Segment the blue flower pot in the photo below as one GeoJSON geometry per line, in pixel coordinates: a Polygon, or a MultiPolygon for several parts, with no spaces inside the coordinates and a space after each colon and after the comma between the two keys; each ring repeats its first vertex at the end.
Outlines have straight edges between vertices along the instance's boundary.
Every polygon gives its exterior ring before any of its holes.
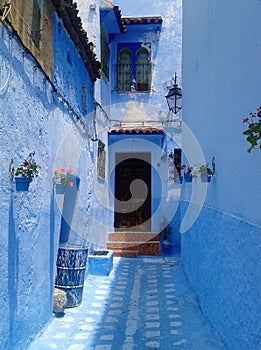
{"type": "Polygon", "coordinates": [[[205,183],[210,182],[211,182],[211,175],[210,175],[204,174],[206,175],[201,175],[201,182],[205,183]]]}
{"type": "Polygon", "coordinates": [[[17,177],[19,176],[15,177],[14,178],[16,186],[16,191],[28,191],[30,183],[33,180],[29,177],[17,177]]]}
{"type": "Polygon", "coordinates": [[[64,194],[65,192],[65,185],[61,184],[57,184],[55,185],[56,193],[57,194],[64,194]]]}
{"type": "Polygon", "coordinates": [[[184,178],[185,182],[192,182],[192,175],[190,174],[184,174],[184,178]]]}

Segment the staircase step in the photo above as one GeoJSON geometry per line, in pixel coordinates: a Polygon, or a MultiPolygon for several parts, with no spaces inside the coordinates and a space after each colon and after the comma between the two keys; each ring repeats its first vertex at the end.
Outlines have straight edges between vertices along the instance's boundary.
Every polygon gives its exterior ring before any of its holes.
{"type": "Polygon", "coordinates": [[[138,250],[119,249],[115,248],[117,249],[113,249],[114,252],[114,256],[116,257],[120,257],[137,258],[138,256],[138,250]]]}
{"type": "Polygon", "coordinates": [[[113,232],[109,233],[109,238],[106,245],[107,249],[113,250],[114,256],[129,257],[136,257],[139,255],[157,256],[160,255],[160,249],[159,234],[150,232],[140,232],[122,231],[120,232],[113,232]]]}
{"type": "Polygon", "coordinates": [[[146,242],[152,240],[157,240],[159,239],[159,235],[158,233],[144,232],[111,232],[113,233],[109,233],[109,242],[114,241],[133,242],[146,242]]]}
{"type": "Polygon", "coordinates": [[[114,241],[108,241],[106,245],[106,248],[109,249],[119,248],[123,249],[128,248],[133,249],[131,248],[136,247],[138,248],[144,245],[158,245],[159,243],[159,241],[151,241],[143,243],[144,242],[132,242],[114,241]]]}
{"type": "Polygon", "coordinates": [[[139,246],[139,255],[154,256],[159,256],[160,254],[160,242],[158,241],[156,242],[150,242],[144,243],[139,246]]]}
{"type": "Polygon", "coordinates": [[[135,252],[134,256],[135,255],[141,255],[156,256],[160,255],[160,242],[158,241],[149,241],[145,243],[135,242],[123,242],[120,241],[116,242],[107,242],[107,246],[106,244],[107,249],[113,250],[114,254],[114,256],[126,256],[125,252],[126,253],[128,253],[135,252]]]}

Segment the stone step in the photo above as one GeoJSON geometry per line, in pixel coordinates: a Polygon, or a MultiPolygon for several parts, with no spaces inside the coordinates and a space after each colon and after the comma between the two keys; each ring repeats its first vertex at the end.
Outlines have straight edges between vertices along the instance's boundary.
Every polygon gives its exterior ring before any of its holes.
{"type": "Polygon", "coordinates": [[[107,239],[111,242],[113,241],[132,242],[145,242],[153,240],[155,240],[155,241],[159,239],[159,235],[158,233],[146,232],[112,232],[110,233],[109,234],[109,239],[107,239]]]}
{"type": "Polygon", "coordinates": [[[160,242],[158,241],[156,242],[150,242],[144,243],[139,246],[139,255],[154,256],[159,256],[160,254],[160,242]]]}
{"type": "Polygon", "coordinates": [[[131,252],[135,252],[134,256],[132,257],[136,257],[137,255],[141,255],[156,256],[160,255],[160,242],[158,241],[149,241],[144,243],[138,242],[132,242],[112,241],[113,242],[108,241],[107,244],[107,249],[113,250],[114,254],[114,256],[126,256],[127,251],[129,255],[131,252]]]}
{"type": "Polygon", "coordinates": [[[114,251],[114,256],[129,257],[136,257],[139,255],[143,255],[156,256],[160,255],[160,249],[159,234],[150,232],[140,232],[123,231],[119,232],[113,232],[109,233],[106,248],[114,251]]]}
{"type": "Polygon", "coordinates": [[[124,249],[129,249],[127,248],[133,249],[135,246],[137,249],[143,245],[158,245],[159,243],[159,241],[149,241],[144,243],[142,242],[132,242],[114,241],[108,241],[106,245],[106,248],[109,249],[117,248],[124,249]]]}
{"type": "Polygon", "coordinates": [[[120,249],[114,248],[113,250],[115,258],[116,257],[122,257],[133,258],[137,258],[138,256],[138,250],[132,249],[133,250],[124,249],[120,249]]]}

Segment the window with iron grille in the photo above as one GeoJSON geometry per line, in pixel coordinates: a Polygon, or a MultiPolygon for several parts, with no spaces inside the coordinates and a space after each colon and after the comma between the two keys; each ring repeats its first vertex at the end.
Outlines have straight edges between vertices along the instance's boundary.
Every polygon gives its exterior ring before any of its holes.
{"type": "Polygon", "coordinates": [[[105,164],[106,160],[105,145],[101,140],[98,140],[98,146],[97,163],[97,174],[99,178],[104,179],[105,179],[105,164]]]}
{"type": "Polygon", "coordinates": [[[130,45],[122,48],[118,52],[117,77],[117,90],[122,92],[129,91],[146,92],[150,91],[151,87],[151,74],[152,66],[150,56],[150,52],[139,44],[130,45]]]}
{"type": "Polygon", "coordinates": [[[39,5],[38,0],[33,0],[33,9],[31,27],[31,38],[37,48],[39,48],[40,42],[41,24],[41,9],[39,5]]]}
{"type": "Polygon", "coordinates": [[[143,48],[142,48],[137,51],[136,58],[135,70],[136,72],[136,86],[138,91],[149,91],[151,86],[150,87],[151,81],[151,68],[150,55],[147,49],[143,48]]]}
{"type": "Polygon", "coordinates": [[[103,28],[101,30],[101,66],[102,72],[107,79],[109,79],[109,70],[110,56],[110,52],[107,35],[103,28]]]}
{"type": "Polygon", "coordinates": [[[131,52],[129,49],[125,48],[119,52],[118,61],[118,85],[117,87],[119,91],[130,91],[131,89],[132,68],[132,63],[131,52]]]}

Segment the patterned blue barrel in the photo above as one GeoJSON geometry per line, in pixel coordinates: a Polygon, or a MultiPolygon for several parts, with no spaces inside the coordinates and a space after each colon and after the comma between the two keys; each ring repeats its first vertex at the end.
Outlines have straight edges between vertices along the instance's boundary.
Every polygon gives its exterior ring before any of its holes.
{"type": "Polygon", "coordinates": [[[84,282],[86,267],[88,252],[88,248],[80,246],[65,246],[59,248],[56,266],[57,266],[57,273],[55,281],[55,287],[59,288],[67,293],[67,302],[64,308],[69,308],[77,306],[81,304],[84,282]]]}

